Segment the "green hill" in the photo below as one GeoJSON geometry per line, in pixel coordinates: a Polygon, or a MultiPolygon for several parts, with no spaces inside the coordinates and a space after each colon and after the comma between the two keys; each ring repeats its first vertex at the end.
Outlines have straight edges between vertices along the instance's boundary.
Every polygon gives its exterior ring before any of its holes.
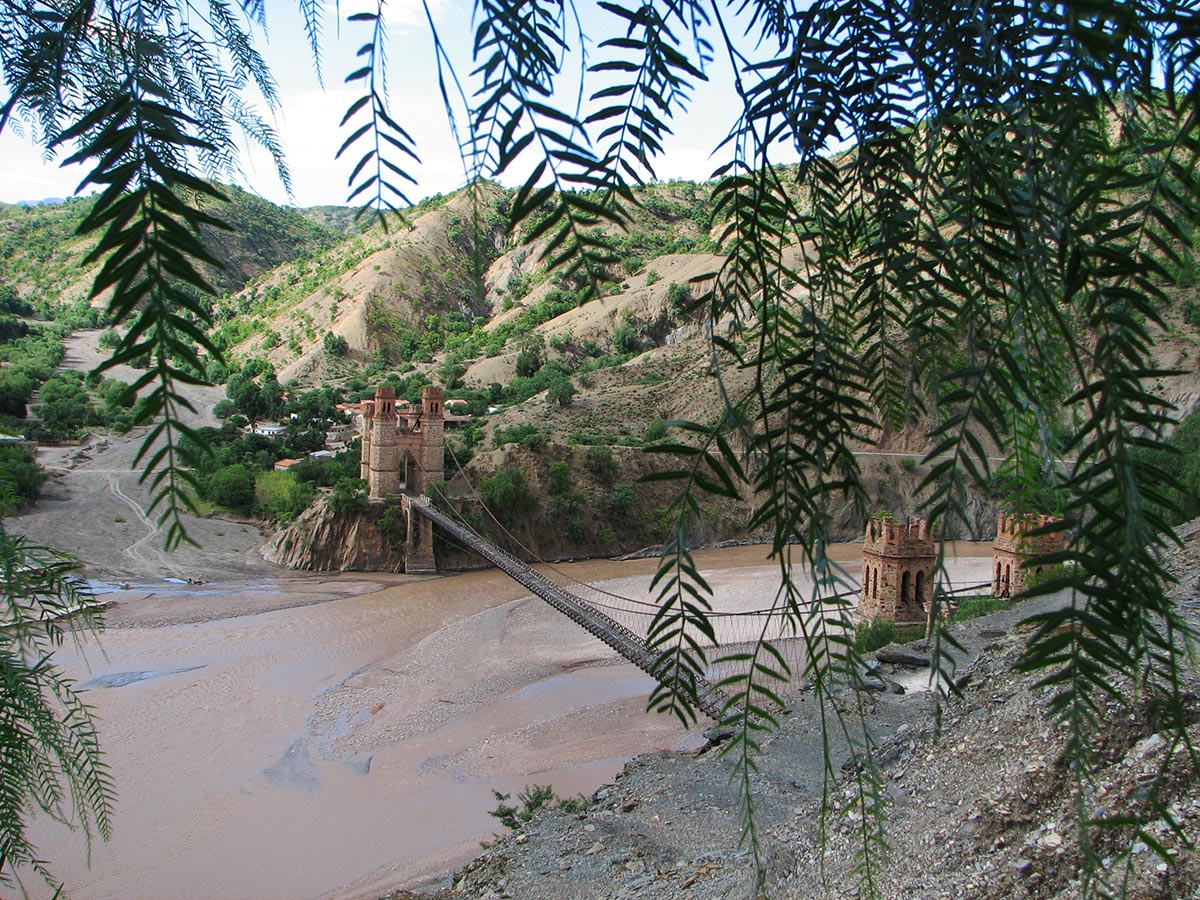
{"type": "MultiPolygon", "coordinates": [[[[90,197],[32,206],[0,204],[0,257],[5,261],[0,281],[32,305],[73,303],[86,298],[95,270],[81,264],[96,242],[92,236],[78,237],[75,232],[94,204],[90,197]]],[[[298,256],[320,251],[335,244],[342,237],[339,231],[317,223],[299,211],[275,205],[236,187],[224,187],[229,202],[214,211],[230,225],[228,232],[205,228],[202,237],[209,251],[221,262],[221,267],[207,269],[205,274],[220,293],[238,290],[252,278],[298,256]]]]}

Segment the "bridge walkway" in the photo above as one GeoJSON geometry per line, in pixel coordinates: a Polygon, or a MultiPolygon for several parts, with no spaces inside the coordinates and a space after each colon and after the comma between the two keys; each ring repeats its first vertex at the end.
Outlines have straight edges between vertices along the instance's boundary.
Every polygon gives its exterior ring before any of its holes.
{"type": "MultiPolygon", "coordinates": [[[[523,562],[437,509],[425,498],[415,498],[405,495],[403,499],[404,504],[430,520],[449,536],[490,562],[544,601],[579,625],[643,671],[662,681],[654,666],[658,656],[645,640],[607,615],[552,581],[523,562]]],[[[729,708],[729,696],[705,679],[695,677],[695,695],[698,707],[715,721],[720,721],[729,708]]],[[[694,677],[689,673],[684,674],[689,681],[694,677]]]]}

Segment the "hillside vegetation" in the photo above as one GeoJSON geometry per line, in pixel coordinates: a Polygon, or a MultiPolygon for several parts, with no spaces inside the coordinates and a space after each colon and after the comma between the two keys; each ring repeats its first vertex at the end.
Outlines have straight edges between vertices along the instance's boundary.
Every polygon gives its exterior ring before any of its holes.
{"type": "MultiPolygon", "coordinates": [[[[94,246],[95,237],[77,238],[75,231],[94,206],[94,198],[87,197],[36,206],[0,205],[0,256],[4,261],[0,282],[31,304],[47,310],[49,306],[74,303],[86,298],[96,268],[82,265],[94,246]]],[[[205,276],[220,293],[237,290],[256,276],[298,256],[330,247],[340,239],[345,227],[326,227],[296,210],[277,205],[235,187],[223,187],[229,202],[212,211],[228,224],[228,230],[205,228],[202,235],[205,246],[222,265],[205,269],[205,276]]]]}
{"type": "MultiPolygon", "coordinates": [[[[534,223],[509,231],[512,192],[493,184],[425,200],[390,229],[360,227],[346,208],[290,211],[234,189],[226,211],[231,231],[207,237],[223,267],[209,275],[224,292],[213,305],[215,342],[226,350],[228,366],[210,365],[207,376],[234,386],[263,375],[295,397],[317,387],[348,401],[370,396],[381,383],[415,402],[424,384],[437,383],[468,403],[473,423],[449,434],[446,465],[449,478],[463,465],[468,477],[450,484],[470,513],[473,487],[491,478],[522,479],[529,501],[510,524],[535,551],[551,556],[615,553],[664,540],[670,490],[636,485],[636,478],[669,460],[630,452],[664,439],[668,420],[712,421],[745,384],[747,374],[715,358],[707,336],[729,322],[711,323],[696,302],[723,261],[712,238],[711,185],[674,182],[645,187],[624,231],[609,230],[618,251],[591,300],[588,287],[545,269],[542,244],[525,240],[534,223]],[[618,449],[619,471],[600,483],[581,464],[590,447],[618,449]],[[561,484],[564,464],[573,472],[571,488],[561,484]]],[[[77,265],[89,248],[72,234],[90,203],[87,199],[33,208],[0,207],[0,242],[16,306],[63,318],[62,306],[83,295],[88,275],[77,265]]],[[[861,445],[871,505],[903,515],[916,511],[929,423],[914,413],[861,445]]],[[[1185,372],[1157,385],[1186,414],[1197,405],[1200,308],[1191,271],[1180,271],[1156,352],[1161,367],[1185,372]]],[[[100,384],[71,383],[36,406],[45,426],[34,433],[64,435],[81,426],[122,427],[131,402],[110,379],[100,384]]],[[[17,417],[49,373],[45,360],[15,368],[30,351],[9,352],[10,366],[0,377],[16,383],[5,409],[17,417]]],[[[749,505],[713,503],[697,540],[749,537],[742,529],[749,505]]],[[[1003,480],[980,488],[960,535],[986,538],[1005,490],[1003,480]]],[[[860,513],[849,504],[834,513],[837,534],[852,539],[861,529],[860,513]]],[[[266,446],[240,464],[270,468],[266,446]]],[[[34,335],[13,335],[31,348],[55,343],[34,335]]],[[[268,415],[283,415],[292,407],[271,401],[268,415]]],[[[222,412],[259,416],[230,402],[222,412]]],[[[789,252],[796,261],[806,252],[797,244],[789,252]]]]}

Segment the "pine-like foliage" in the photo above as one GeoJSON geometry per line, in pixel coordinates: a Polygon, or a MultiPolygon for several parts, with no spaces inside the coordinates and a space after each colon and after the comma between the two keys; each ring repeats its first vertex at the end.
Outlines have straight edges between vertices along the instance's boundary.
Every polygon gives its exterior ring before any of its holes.
{"type": "MultiPolygon", "coordinates": [[[[825,557],[833,501],[866,504],[854,448],[914,419],[932,423],[925,513],[940,527],[962,515],[966,488],[994,475],[988,457],[1000,453],[1007,482],[1028,487],[1027,505],[1049,493],[1062,498],[1067,551],[1030,564],[1064,564],[1063,573],[1034,592],[1067,591],[1068,604],[1038,619],[1022,665],[1042,673],[1054,713],[1070,725],[1081,838],[1091,873],[1101,878],[1089,837],[1096,823],[1087,804],[1091,737],[1104,727],[1101,710],[1129,683],[1167,712],[1163,727],[1184,741],[1179,665],[1191,632],[1168,599],[1162,554],[1175,538],[1160,512],[1170,501],[1148,463],[1171,418],[1150,353],[1170,271],[1191,251],[1200,198],[1197,182],[1200,9],[1194,0],[1023,3],[748,0],[732,4],[671,0],[587,4],[478,0],[467,75],[455,73],[452,47],[435,33],[443,97],[460,139],[468,182],[528,165],[512,210],[566,274],[593,285],[612,261],[608,234],[624,224],[634,185],[650,177],[672,126],[718,56],[728,62],[742,109],[719,145],[712,221],[724,258],[707,297],[715,367],[740,367],[751,381],[719,421],[681,425],[679,525],[657,579],[662,609],[651,632],[668,671],[705,672],[709,591],[689,557],[687,536],[703,491],[759,498],[751,526],[771,528],[785,584],[776,607],[809,649],[805,673],[793,673],[766,640],[744,655],[748,673],[725,685],[738,694],[729,711],[752,826],[751,778],[758,738],[773,725],[781,681],[799,676],[811,681],[834,728],[860,742],[860,807],[881,811],[862,728],[835,694],[852,673],[839,569],[825,557]],[[814,576],[810,594],[797,590],[799,568],[814,576]]],[[[19,114],[49,146],[68,141],[105,194],[88,226],[101,231],[105,266],[96,288],[132,327],[115,359],[152,351],[153,410],[165,416],[146,457],[168,518],[185,502],[174,385],[194,371],[207,320],[192,295],[205,287],[193,268],[204,187],[191,172],[230,164],[229,125],[240,121],[269,144],[270,132],[248,116],[237,89],[252,78],[269,99],[274,89],[236,12],[215,0],[185,7],[163,2],[7,3],[0,12],[0,63],[11,92],[0,125],[19,114]]],[[[346,114],[354,196],[380,212],[400,204],[415,146],[387,101],[381,2],[374,13],[352,17],[373,28],[350,82],[364,89],[346,114]]],[[[692,687],[686,676],[656,691],[652,704],[689,720],[692,687]]],[[[882,833],[862,816],[863,877],[869,889],[882,833]]],[[[320,34],[317,6],[302,3],[311,40],[320,34]]],[[[244,3],[241,15],[259,17],[262,4],[244,3]]]]}
{"type": "Polygon", "coordinates": [[[74,562],[48,548],[36,546],[6,531],[0,518],[0,776],[0,885],[19,885],[21,872],[31,870],[52,882],[50,871],[25,832],[31,817],[40,813],[67,827],[80,827],[88,842],[95,833],[107,841],[115,789],[101,760],[97,737],[89,707],[82,702],[73,685],[55,666],[52,653],[78,625],[94,629],[99,609],[89,591],[73,578],[74,562]]]}

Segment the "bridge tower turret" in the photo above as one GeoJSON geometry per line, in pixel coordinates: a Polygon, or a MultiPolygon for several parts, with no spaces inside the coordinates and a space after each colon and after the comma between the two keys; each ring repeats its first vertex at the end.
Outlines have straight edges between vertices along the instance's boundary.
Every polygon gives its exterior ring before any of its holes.
{"type": "Polygon", "coordinates": [[[370,431],[369,450],[364,442],[364,452],[369,452],[368,499],[387,499],[400,491],[400,454],[397,437],[396,393],[394,388],[381,387],[376,390],[372,411],[370,431]]]}
{"type": "Polygon", "coordinates": [[[1030,570],[1024,564],[1029,558],[1062,551],[1065,546],[1065,535],[1061,530],[1034,536],[1028,533],[1060,521],[1052,516],[1014,513],[1000,515],[997,524],[997,534],[993,547],[993,576],[992,591],[994,596],[1006,598],[1022,593],[1029,587],[1031,578],[1035,579],[1042,574],[1042,566],[1030,570]]]}
{"type": "Polygon", "coordinates": [[[444,409],[442,388],[427,385],[422,392],[419,420],[419,441],[415,452],[416,462],[415,471],[410,473],[409,488],[417,496],[408,502],[406,573],[436,572],[436,565],[433,546],[433,523],[429,518],[413,513],[413,504],[429,504],[429,499],[424,496],[429,485],[444,479],[444,409]]]}
{"type": "Polygon", "coordinates": [[[421,400],[420,429],[421,433],[418,463],[412,487],[415,494],[423,495],[430,484],[444,479],[444,430],[445,426],[443,392],[440,387],[428,386],[423,389],[421,400]]]}
{"type": "Polygon", "coordinates": [[[903,524],[888,515],[868,521],[863,551],[862,588],[860,612],[867,619],[889,619],[901,624],[924,624],[927,619],[926,603],[932,598],[932,588],[929,579],[936,561],[936,551],[932,530],[927,520],[911,519],[903,524]]]}

